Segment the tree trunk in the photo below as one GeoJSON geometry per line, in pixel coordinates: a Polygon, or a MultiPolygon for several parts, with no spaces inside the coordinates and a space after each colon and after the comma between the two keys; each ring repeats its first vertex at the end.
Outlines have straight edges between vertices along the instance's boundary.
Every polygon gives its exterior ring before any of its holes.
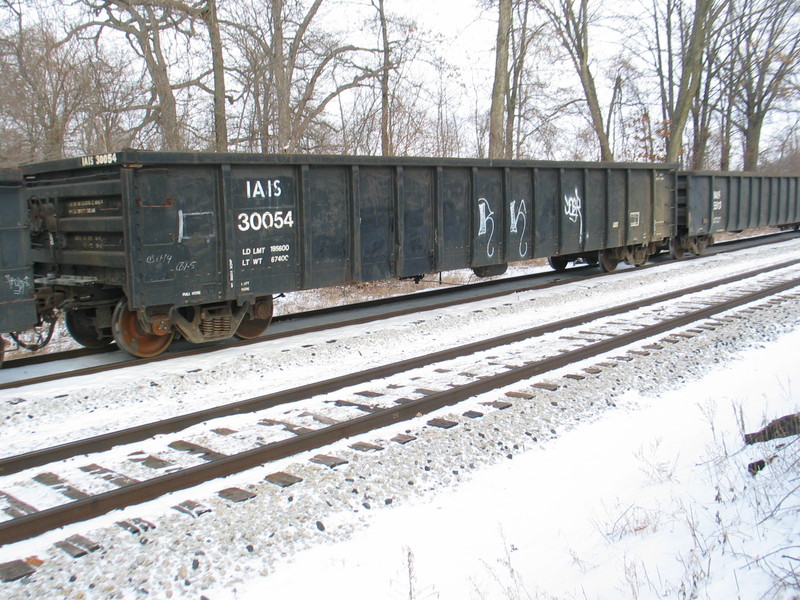
{"type": "Polygon", "coordinates": [[[756,171],[759,163],[760,145],[760,141],[764,118],[763,114],[759,114],[751,117],[748,121],[744,134],[745,139],[744,156],[744,171],[756,171]]]}
{"type": "Polygon", "coordinates": [[[291,131],[292,127],[291,110],[290,104],[291,100],[291,88],[284,47],[283,16],[283,0],[272,0],[273,37],[272,42],[272,68],[275,85],[274,93],[277,105],[277,121],[275,129],[275,134],[278,153],[294,153],[294,148],[291,142],[292,136],[291,131]]]}
{"type": "Polygon", "coordinates": [[[712,0],[696,0],[694,16],[688,48],[684,57],[678,96],[672,118],[666,154],[666,162],[677,162],[680,157],[682,150],[683,135],[692,104],[697,95],[699,89],[703,65],[703,54],[708,33],[711,4],[712,0]]]}
{"type": "Polygon", "coordinates": [[[228,150],[228,137],[225,106],[226,96],[224,63],[223,50],[217,14],[216,0],[207,0],[206,10],[202,14],[203,21],[208,30],[211,50],[214,85],[213,103],[214,109],[215,151],[224,152],[228,150]]]}
{"type": "Polygon", "coordinates": [[[499,14],[496,49],[496,61],[490,113],[489,138],[489,158],[501,158],[505,157],[506,146],[504,138],[504,129],[506,110],[505,104],[508,95],[509,81],[508,61],[509,57],[509,41],[511,25],[511,0],[499,0],[499,14]]]}
{"type": "Polygon", "coordinates": [[[381,151],[383,156],[392,156],[394,152],[392,145],[392,140],[390,122],[390,95],[389,84],[391,64],[391,49],[388,37],[388,30],[384,6],[384,0],[378,0],[378,8],[383,47],[382,50],[383,61],[380,79],[381,99],[381,120],[380,124],[381,134],[381,151]]]}

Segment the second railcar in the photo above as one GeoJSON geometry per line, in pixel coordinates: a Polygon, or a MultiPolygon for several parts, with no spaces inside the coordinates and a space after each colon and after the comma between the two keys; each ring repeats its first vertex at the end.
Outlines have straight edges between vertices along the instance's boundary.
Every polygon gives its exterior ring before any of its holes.
{"type": "Polygon", "coordinates": [[[791,175],[766,175],[755,173],[715,172],[680,172],[677,176],[677,229],[670,246],[673,256],[680,259],[686,250],[701,255],[712,241],[714,234],[766,227],[796,227],[800,222],[800,177],[791,175]]]}
{"type": "Polygon", "coordinates": [[[479,277],[503,273],[508,263],[547,256],[558,265],[579,258],[599,260],[608,271],[620,260],[643,263],[649,251],[670,239],[674,226],[674,167],[664,165],[284,156],[124,151],[111,154],[30,165],[25,168],[25,195],[31,211],[32,256],[45,303],[65,308],[68,329],[81,344],[93,346],[116,340],[120,347],[137,356],[153,356],[166,349],[176,332],[195,343],[232,336],[251,337],[261,334],[271,320],[273,294],[360,281],[416,277],[444,270],[472,268],[479,277]]]}

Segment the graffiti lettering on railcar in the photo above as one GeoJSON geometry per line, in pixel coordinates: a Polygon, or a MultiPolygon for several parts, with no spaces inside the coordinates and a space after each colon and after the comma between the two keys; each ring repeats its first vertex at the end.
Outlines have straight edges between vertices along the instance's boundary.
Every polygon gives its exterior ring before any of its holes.
{"type": "Polygon", "coordinates": [[[518,202],[512,201],[510,205],[510,213],[511,217],[510,224],[510,233],[519,235],[519,245],[518,250],[520,258],[526,256],[528,251],[528,245],[525,237],[527,224],[527,208],[524,198],[518,202]]]}
{"type": "Polygon", "coordinates": [[[5,278],[12,294],[16,296],[23,296],[31,285],[28,275],[23,278],[16,277],[6,274],[5,278]]]}
{"type": "Polygon", "coordinates": [[[253,181],[247,180],[245,181],[246,189],[246,196],[248,199],[257,198],[267,198],[280,197],[283,192],[280,179],[269,179],[264,181],[258,180],[253,181]]]}
{"type": "Polygon", "coordinates": [[[489,202],[486,198],[479,198],[478,202],[479,206],[480,219],[478,237],[483,237],[488,235],[488,239],[486,245],[486,253],[489,258],[493,257],[495,250],[493,243],[493,237],[495,229],[495,225],[493,217],[494,213],[491,209],[489,202]]]}
{"type": "Polygon", "coordinates": [[[579,224],[579,238],[583,239],[582,207],[582,202],[577,187],[575,187],[573,195],[564,195],[564,212],[571,222],[579,224]]]}

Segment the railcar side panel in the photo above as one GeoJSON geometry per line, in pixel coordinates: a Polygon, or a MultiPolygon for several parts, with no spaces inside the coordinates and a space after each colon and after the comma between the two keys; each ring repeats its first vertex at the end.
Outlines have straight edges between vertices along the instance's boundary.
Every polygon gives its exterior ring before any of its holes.
{"type": "Polygon", "coordinates": [[[351,203],[352,196],[349,192],[349,174],[347,168],[331,166],[313,166],[308,168],[308,194],[304,197],[303,224],[305,250],[307,254],[304,269],[303,288],[314,288],[336,285],[349,280],[350,266],[350,234],[352,208],[351,203]]]}
{"type": "Polygon", "coordinates": [[[653,231],[652,224],[654,199],[652,182],[648,172],[629,170],[628,177],[627,196],[628,200],[627,215],[627,231],[626,244],[631,245],[639,245],[648,243],[652,238],[653,231]]]}
{"type": "Polygon", "coordinates": [[[128,298],[131,308],[171,303],[185,305],[216,302],[225,299],[226,293],[221,274],[229,269],[223,269],[220,233],[223,229],[219,201],[223,191],[219,169],[211,169],[200,166],[184,166],[178,169],[167,167],[128,169],[122,171],[128,175],[122,185],[128,186],[128,201],[123,204],[127,217],[129,291],[128,298]]]}
{"type": "Polygon", "coordinates": [[[1,169],[0,174],[0,211],[2,218],[0,225],[0,333],[23,330],[37,323],[35,304],[33,297],[34,285],[34,277],[30,255],[29,229],[27,205],[21,193],[21,173],[11,169],[1,169]]]}
{"type": "Polygon", "coordinates": [[[558,213],[559,221],[559,254],[576,254],[583,250],[586,227],[586,207],[590,199],[585,182],[585,173],[583,169],[559,169],[555,172],[557,177],[557,197],[561,201],[554,199],[560,208],[558,213]]]}
{"type": "Polygon", "coordinates": [[[627,203],[627,173],[623,170],[609,170],[608,175],[606,206],[606,247],[620,247],[626,243],[627,203]]]}
{"type": "Polygon", "coordinates": [[[354,240],[359,247],[357,253],[358,259],[354,264],[353,281],[372,281],[388,279],[394,276],[395,249],[395,225],[396,203],[395,170],[390,167],[363,167],[356,167],[355,187],[357,216],[354,230],[357,234],[354,240]]]}
{"type": "MultiPolygon", "coordinates": [[[[441,236],[439,253],[440,259],[438,270],[447,270],[463,268],[469,264],[472,232],[471,224],[473,211],[470,200],[472,196],[472,185],[470,168],[444,167],[440,172],[442,181],[440,186],[441,218],[439,222],[438,232],[441,236]]],[[[475,206],[478,204],[476,197],[475,206]]]]}
{"type": "Polygon", "coordinates": [[[535,168],[534,173],[535,180],[534,193],[534,223],[533,227],[534,235],[534,257],[545,257],[560,254],[559,223],[561,203],[559,201],[558,172],[553,168],[535,168]]]}
{"type": "Polygon", "coordinates": [[[225,299],[252,298],[262,294],[297,289],[301,256],[299,237],[301,219],[298,207],[299,169],[289,166],[223,165],[222,170],[224,183],[220,213],[225,215],[223,226],[227,243],[221,255],[222,265],[220,285],[226,290],[225,299]]]}
{"type": "Polygon", "coordinates": [[[510,193],[506,203],[508,212],[506,214],[508,234],[506,248],[508,261],[526,260],[532,257],[534,245],[533,240],[534,225],[533,216],[533,169],[510,169],[508,173],[510,193]]]}
{"type": "Polygon", "coordinates": [[[604,169],[587,169],[584,174],[586,181],[585,229],[584,250],[598,250],[605,247],[606,239],[608,233],[606,225],[607,201],[608,171],[604,169]]]}
{"type": "Polygon", "coordinates": [[[435,181],[435,169],[420,167],[400,167],[397,172],[401,175],[398,179],[399,201],[397,213],[398,220],[397,259],[396,277],[412,277],[426,274],[434,271],[434,241],[435,233],[434,210],[436,194],[435,181]]]}

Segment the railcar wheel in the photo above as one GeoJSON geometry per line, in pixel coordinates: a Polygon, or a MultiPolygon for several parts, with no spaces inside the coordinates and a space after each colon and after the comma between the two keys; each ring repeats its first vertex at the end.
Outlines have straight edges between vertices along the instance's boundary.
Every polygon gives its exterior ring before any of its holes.
{"type": "Polygon", "coordinates": [[[704,236],[699,238],[696,245],[697,249],[697,255],[703,255],[706,251],[710,241],[704,236]]]}
{"type": "Polygon", "coordinates": [[[566,257],[556,256],[551,256],[547,259],[549,264],[556,272],[561,272],[565,271],[569,261],[566,257]]]}
{"type": "Polygon", "coordinates": [[[638,248],[632,253],[633,261],[633,265],[636,267],[640,267],[646,264],[649,258],[649,253],[646,248],[638,248]]]}
{"type": "Polygon", "coordinates": [[[670,238],[669,243],[669,252],[671,257],[676,260],[680,260],[684,258],[685,250],[683,246],[678,238],[670,238]]]}
{"type": "Polygon", "coordinates": [[[100,348],[110,344],[114,339],[110,337],[103,337],[95,324],[95,309],[90,308],[67,311],[65,315],[65,324],[68,331],[74,340],[81,345],[88,348],[100,348]]]}
{"type": "Polygon", "coordinates": [[[619,259],[615,255],[608,251],[600,251],[598,255],[598,261],[602,271],[605,272],[611,272],[615,270],[619,263],[619,259]]]}
{"type": "Polygon", "coordinates": [[[258,301],[255,306],[254,311],[255,317],[251,318],[249,315],[245,315],[235,333],[235,337],[246,340],[260,336],[267,328],[271,322],[273,314],[273,304],[272,297],[267,297],[258,301]]]}
{"type": "Polygon", "coordinates": [[[116,306],[112,318],[112,329],[115,340],[120,348],[132,355],[144,358],[156,356],[163,352],[171,343],[175,335],[175,330],[170,327],[169,331],[162,335],[143,331],[139,324],[137,313],[128,309],[126,299],[122,298],[116,306]]]}

